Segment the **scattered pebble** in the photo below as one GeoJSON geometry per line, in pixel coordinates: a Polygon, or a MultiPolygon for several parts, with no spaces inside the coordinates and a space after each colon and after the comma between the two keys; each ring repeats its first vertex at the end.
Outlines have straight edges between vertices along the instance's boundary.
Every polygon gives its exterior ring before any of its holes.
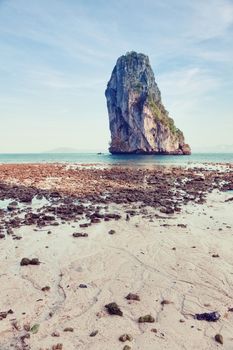
{"type": "Polygon", "coordinates": [[[148,315],[143,316],[139,317],[138,322],[141,323],[151,323],[155,322],[154,316],[153,318],[152,316],[148,314],[148,315]]]}
{"type": "Polygon", "coordinates": [[[114,315],[123,316],[123,312],[120,309],[118,305],[114,302],[110,303],[106,305],[105,306],[105,307],[110,315],[114,315]]]}
{"type": "Polygon", "coordinates": [[[206,313],[196,314],[195,314],[194,318],[196,318],[198,320],[204,320],[210,322],[216,322],[221,317],[219,313],[215,311],[215,312],[206,313]]]}
{"type": "Polygon", "coordinates": [[[133,339],[134,338],[130,335],[128,334],[124,334],[120,336],[119,339],[121,342],[132,341],[133,339]]]}
{"type": "Polygon", "coordinates": [[[27,258],[22,258],[21,262],[20,263],[21,266],[34,265],[40,265],[40,262],[38,258],[29,259],[27,258]]]}
{"type": "Polygon", "coordinates": [[[133,293],[129,293],[126,297],[127,300],[131,300],[140,301],[140,299],[139,295],[133,293]]]}
{"type": "Polygon", "coordinates": [[[96,331],[92,331],[90,334],[90,337],[94,337],[98,334],[98,330],[94,330],[96,331]]]}
{"type": "Polygon", "coordinates": [[[86,233],[73,233],[73,237],[77,238],[82,237],[88,237],[88,234],[86,233]]]}
{"type": "Polygon", "coordinates": [[[72,332],[75,330],[71,327],[67,327],[62,331],[67,332],[72,332]]]}
{"type": "Polygon", "coordinates": [[[56,331],[55,331],[50,335],[53,337],[60,337],[60,333],[56,331]]]}
{"type": "Polygon", "coordinates": [[[220,334],[216,334],[215,337],[215,341],[223,345],[223,336],[220,334]]]}

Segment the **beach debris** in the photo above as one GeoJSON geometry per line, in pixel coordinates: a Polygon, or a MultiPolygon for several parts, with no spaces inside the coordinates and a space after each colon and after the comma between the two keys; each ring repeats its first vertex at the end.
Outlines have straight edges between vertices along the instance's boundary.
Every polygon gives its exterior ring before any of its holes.
{"type": "Polygon", "coordinates": [[[6,318],[9,314],[13,314],[13,312],[11,309],[7,311],[4,311],[0,312],[0,320],[2,320],[6,318]]]}
{"type": "Polygon", "coordinates": [[[116,231],[112,229],[107,233],[111,235],[112,235],[116,233],[116,231]]]}
{"type": "Polygon", "coordinates": [[[130,219],[130,218],[129,214],[126,214],[126,221],[129,221],[130,219]]]}
{"type": "Polygon", "coordinates": [[[152,328],[151,331],[151,332],[156,333],[157,333],[157,329],[156,328],[152,328]]]}
{"type": "Polygon", "coordinates": [[[123,349],[124,350],[131,350],[132,349],[129,345],[125,345],[123,349]]]}
{"type": "Polygon", "coordinates": [[[82,237],[88,237],[88,234],[86,233],[73,233],[73,237],[77,238],[82,237]]]}
{"type": "Polygon", "coordinates": [[[129,293],[125,298],[128,300],[131,300],[140,301],[140,299],[139,295],[133,293],[129,293]]]}
{"type": "Polygon", "coordinates": [[[91,223],[82,223],[84,224],[80,224],[79,227],[82,228],[86,228],[91,225],[89,224],[91,223]]]}
{"type": "Polygon", "coordinates": [[[119,339],[122,343],[123,342],[130,341],[130,343],[133,339],[133,337],[129,334],[124,334],[120,336],[119,339]]]}
{"type": "Polygon", "coordinates": [[[94,337],[98,334],[98,330],[94,330],[96,331],[92,331],[90,334],[90,337],[94,337]]]}
{"type": "Polygon", "coordinates": [[[41,290],[44,292],[50,291],[50,287],[48,286],[44,286],[46,287],[42,287],[41,290]]]}
{"type": "Polygon", "coordinates": [[[23,325],[23,329],[27,332],[29,332],[31,328],[30,324],[28,323],[23,325]]]}
{"type": "Polygon", "coordinates": [[[17,209],[18,207],[18,202],[14,201],[10,203],[9,203],[7,207],[8,211],[13,211],[17,209]]]}
{"type": "Polygon", "coordinates": [[[175,211],[174,210],[172,207],[162,207],[160,210],[161,213],[168,214],[174,214],[175,211]]]}
{"type": "Polygon", "coordinates": [[[85,284],[79,284],[79,288],[87,288],[87,285],[85,284]]]}
{"type": "Polygon", "coordinates": [[[52,350],[62,350],[63,348],[63,344],[62,343],[58,343],[58,344],[52,346],[52,350]]]}
{"type": "Polygon", "coordinates": [[[216,322],[221,317],[219,313],[217,311],[213,311],[215,312],[205,313],[195,314],[194,317],[195,319],[200,320],[204,320],[210,322],[216,322]]]}
{"type": "Polygon", "coordinates": [[[215,337],[215,341],[223,345],[223,336],[220,334],[216,334],[215,337]]]}
{"type": "Polygon", "coordinates": [[[111,303],[105,305],[105,307],[110,315],[114,315],[123,316],[123,312],[121,311],[119,307],[115,302],[111,302],[111,303]]]}
{"type": "Polygon", "coordinates": [[[144,316],[139,317],[138,322],[141,323],[154,323],[155,321],[154,317],[149,314],[144,316]]]}
{"type": "Polygon", "coordinates": [[[187,224],[177,224],[177,227],[186,228],[187,228],[187,224]]]}
{"type": "Polygon", "coordinates": [[[63,331],[66,332],[72,332],[75,330],[71,327],[66,327],[66,329],[65,327],[63,331]]]}
{"type": "Polygon", "coordinates": [[[1,233],[0,234],[0,239],[6,238],[5,237],[5,235],[1,233]]]}
{"type": "Polygon", "coordinates": [[[60,337],[60,333],[56,331],[55,331],[50,335],[53,337],[60,337]]]}
{"type": "Polygon", "coordinates": [[[20,264],[21,266],[34,265],[39,265],[40,263],[39,259],[37,258],[30,259],[28,258],[22,258],[20,264]]]}
{"type": "Polygon", "coordinates": [[[215,258],[219,258],[220,257],[219,254],[212,254],[212,257],[215,258]]]}
{"type": "Polygon", "coordinates": [[[39,324],[35,324],[31,327],[30,331],[32,334],[36,334],[39,330],[40,325],[39,324]]]}
{"type": "Polygon", "coordinates": [[[174,303],[173,302],[165,299],[161,301],[161,305],[166,305],[174,303]]]}
{"type": "Polygon", "coordinates": [[[9,229],[8,227],[6,231],[8,235],[13,235],[14,233],[13,229],[9,227],[9,229]]]}
{"type": "Polygon", "coordinates": [[[228,309],[229,312],[233,312],[233,307],[231,307],[229,308],[228,309]]]}
{"type": "Polygon", "coordinates": [[[233,197],[231,197],[227,199],[224,201],[227,202],[233,201],[233,197]]]}

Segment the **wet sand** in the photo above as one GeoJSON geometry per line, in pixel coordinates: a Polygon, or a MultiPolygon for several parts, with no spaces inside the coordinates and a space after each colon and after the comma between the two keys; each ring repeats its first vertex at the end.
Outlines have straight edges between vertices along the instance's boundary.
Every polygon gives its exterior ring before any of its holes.
{"type": "MultiPolygon", "coordinates": [[[[220,192],[218,188],[204,191],[201,197],[198,193],[202,186],[191,184],[194,198],[184,199],[179,203],[179,210],[168,213],[171,203],[150,204],[130,200],[124,203],[121,190],[125,183],[117,172],[112,172],[110,188],[116,188],[121,197],[115,197],[113,191],[108,201],[99,204],[104,215],[87,227],[80,228],[79,224],[87,221],[85,209],[81,217],[56,218],[58,225],[50,224],[45,219],[29,224],[22,221],[13,227],[13,233],[7,234],[5,230],[9,227],[9,220],[16,217],[24,217],[25,213],[39,212],[50,198],[46,191],[41,208],[38,202],[8,211],[4,210],[1,221],[4,237],[0,241],[1,282],[0,293],[1,312],[11,311],[0,320],[0,350],[17,349],[63,349],[67,350],[80,349],[122,349],[127,345],[133,349],[202,349],[233,348],[232,328],[233,324],[233,298],[232,246],[233,240],[232,192],[220,192]],[[195,317],[196,313],[217,311],[221,316],[217,322],[198,321],[195,317]],[[124,316],[109,315],[105,305],[116,301],[124,316]],[[41,263],[37,265],[20,266],[23,257],[39,259],[41,263]],[[150,323],[139,323],[138,318],[150,314],[156,322],[150,323]],[[132,337],[132,341],[120,342],[119,337],[126,333],[132,337]],[[124,298],[130,293],[138,294],[140,301],[124,298]],[[223,336],[223,345],[218,343],[214,338],[217,333],[223,336]],[[87,237],[72,237],[75,232],[88,233],[87,237]],[[116,215],[118,219],[105,220],[109,213],[116,215]]],[[[41,166],[39,174],[26,175],[24,167],[18,176],[16,168],[5,169],[0,174],[2,184],[16,184],[25,188],[36,184],[37,189],[62,191],[62,206],[67,196],[71,194],[70,188],[80,185],[66,176],[65,187],[58,185],[65,180],[58,177],[54,187],[54,177],[48,176],[47,169],[41,182],[41,166]]],[[[100,188],[95,193],[95,199],[90,203],[91,192],[87,192],[88,206],[98,206],[100,188]]],[[[8,194],[22,195],[22,187],[13,190],[8,188],[3,191],[6,200],[8,194]]],[[[88,173],[87,189],[93,188],[93,174],[88,173]]],[[[145,194],[140,197],[146,201],[149,195],[147,189],[152,184],[144,183],[145,194]]],[[[165,199],[162,189],[158,195],[161,202],[161,192],[164,201],[172,196],[168,193],[165,199]]],[[[131,185],[137,188],[138,174],[134,174],[135,183],[131,180],[131,185]]]]}

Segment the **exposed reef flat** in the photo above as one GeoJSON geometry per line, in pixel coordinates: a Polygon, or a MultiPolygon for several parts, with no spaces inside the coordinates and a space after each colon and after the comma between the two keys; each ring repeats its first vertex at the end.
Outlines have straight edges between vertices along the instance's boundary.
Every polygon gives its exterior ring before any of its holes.
{"type": "Polygon", "coordinates": [[[118,167],[110,168],[82,168],[75,165],[68,166],[59,164],[23,164],[19,165],[0,165],[0,261],[1,265],[0,282],[0,348],[4,350],[12,349],[25,350],[88,349],[92,350],[123,349],[126,345],[133,350],[149,349],[218,349],[222,342],[227,350],[233,346],[232,334],[233,318],[232,289],[233,285],[232,264],[233,222],[233,169],[231,165],[218,165],[211,170],[204,167],[188,169],[171,167],[150,169],[118,167]]]}

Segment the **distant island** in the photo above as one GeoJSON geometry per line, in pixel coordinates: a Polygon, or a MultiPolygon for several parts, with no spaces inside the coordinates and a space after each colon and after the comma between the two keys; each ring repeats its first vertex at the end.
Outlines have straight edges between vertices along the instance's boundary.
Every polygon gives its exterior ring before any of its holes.
{"type": "Polygon", "coordinates": [[[186,144],[182,131],[175,126],[174,121],[169,115],[164,106],[161,99],[161,93],[155,81],[154,74],[150,65],[148,56],[132,51],[118,58],[105,92],[107,103],[111,136],[111,142],[109,150],[112,154],[125,153],[154,154],[186,155],[191,153],[190,145],[186,144]]]}

